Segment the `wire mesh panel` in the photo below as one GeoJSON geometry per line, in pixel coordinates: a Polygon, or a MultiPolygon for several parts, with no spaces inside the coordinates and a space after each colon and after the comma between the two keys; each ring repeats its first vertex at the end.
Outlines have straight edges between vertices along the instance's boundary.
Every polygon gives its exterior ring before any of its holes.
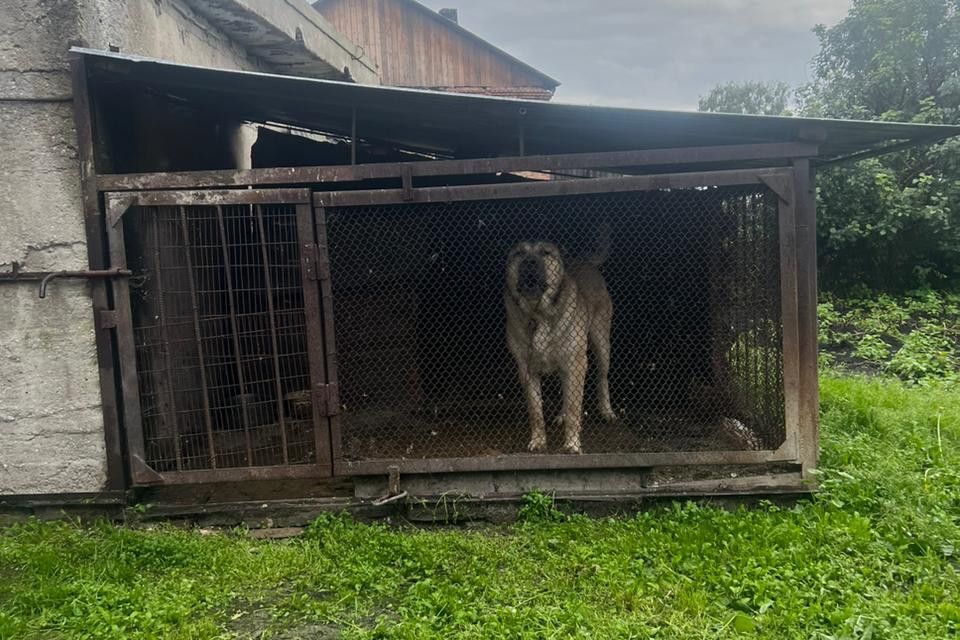
{"type": "Polygon", "coordinates": [[[308,315],[305,305],[296,204],[244,204],[216,206],[149,206],[132,208],[124,218],[128,268],[133,270],[131,301],[145,462],[158,473],[316,463],[318,449],[310,395],[311,383],[305,327],[308,315]]]}
{"type": "Polygon", "coordinates": [[[596,453],[772,450],[785,441],[784,395],[777,196],[761,185],[498,200],[336,207],[324,210],[331,274],[341,404],[341,454],[345,461],[481,457],[536,453],[596,453]]]}

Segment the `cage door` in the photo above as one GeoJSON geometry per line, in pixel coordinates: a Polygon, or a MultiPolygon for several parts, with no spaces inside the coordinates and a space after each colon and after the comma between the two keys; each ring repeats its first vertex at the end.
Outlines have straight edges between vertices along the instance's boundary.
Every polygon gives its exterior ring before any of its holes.
{"type": "Polygon", "coordinates": [[[327,348],[340,385],[341,410],[332,427],[336,473],[377,476],[395,467],[405,473],[794,463],[797,458],[797,373],[796,230],[790,170],[770,169],[580,180],[397,190],[316,192],[318,245],[323,262],[325,322],[336,323],[336,364],[327,348]]]}
{"type": "Polygon", "coordinates": [[[316,247],[308,190],[275,190],[151,192],[106,195],[111,264],[132,270],[135,276],[114,288],[117,347],[130,473],[134,484],[181,483],[331,475],[329,414],[332,403],[325,362],[316,247]]]}

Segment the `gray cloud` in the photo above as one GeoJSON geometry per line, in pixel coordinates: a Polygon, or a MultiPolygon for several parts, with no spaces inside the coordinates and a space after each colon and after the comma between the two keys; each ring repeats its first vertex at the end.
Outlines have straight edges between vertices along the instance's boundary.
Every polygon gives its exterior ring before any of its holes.
{"type": "Polygon", "coordinates": [[[811,28],[818,23],[833,24],[846,14],[851,0],[599,0],[591,4],[578,0],[486,0],[467,4],[452,0],[426,0],[422,3],[434,9],[450,6],[459,8],[460,24],[561,82],[556,100],[625,106],[688,109],[696,108],[697,99],[717,83],[736,80],[783,81],[796,86],[809,80],[809,64],[818,47],[811,28]]]}

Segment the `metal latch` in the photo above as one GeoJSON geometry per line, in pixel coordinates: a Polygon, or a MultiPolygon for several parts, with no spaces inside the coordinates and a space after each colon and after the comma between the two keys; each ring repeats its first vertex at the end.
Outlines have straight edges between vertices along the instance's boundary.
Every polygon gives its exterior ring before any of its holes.
{"type": "Polygon", "coordinates": [[[19,263],[14,262],[10,273],[0,273],[0,282],[40,281],[38,296],[42,299],[46,297],[48,283],[54,279],[63,278],[104,279],[110,278],[129,277],[133,275],[130,270],[117,268],[100,270],[29,272],[21,271],[19,263]]]}

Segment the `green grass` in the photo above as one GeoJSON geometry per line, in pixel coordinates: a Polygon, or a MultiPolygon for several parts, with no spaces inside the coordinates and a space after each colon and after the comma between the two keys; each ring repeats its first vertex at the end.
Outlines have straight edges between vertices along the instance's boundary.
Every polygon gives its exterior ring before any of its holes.
{"type": "Polygon", "coordinates": [[[919,386],[847,377],[826,377],[822,382],[823,418],[822,492],[790,509],[768,505],[731,511],[687,502],[665,505],[632,517],[595,520],[565,515],[544,496],[529,496],[523,511],[526,521],[513,526],[475,530],[445,529],[419,530],[360,525],[338,517],[321,518],[302,538],[285,542],[253,542],[239,533],[206,535],[169,528],[147,531],[104,525],[86,528],[67,523],[28,523],[0,531],[0,638],[217,638],[221,637],[346,638],[758,638],[941,639],[960,636],[960,394],[956,387],[919,386]]]}

